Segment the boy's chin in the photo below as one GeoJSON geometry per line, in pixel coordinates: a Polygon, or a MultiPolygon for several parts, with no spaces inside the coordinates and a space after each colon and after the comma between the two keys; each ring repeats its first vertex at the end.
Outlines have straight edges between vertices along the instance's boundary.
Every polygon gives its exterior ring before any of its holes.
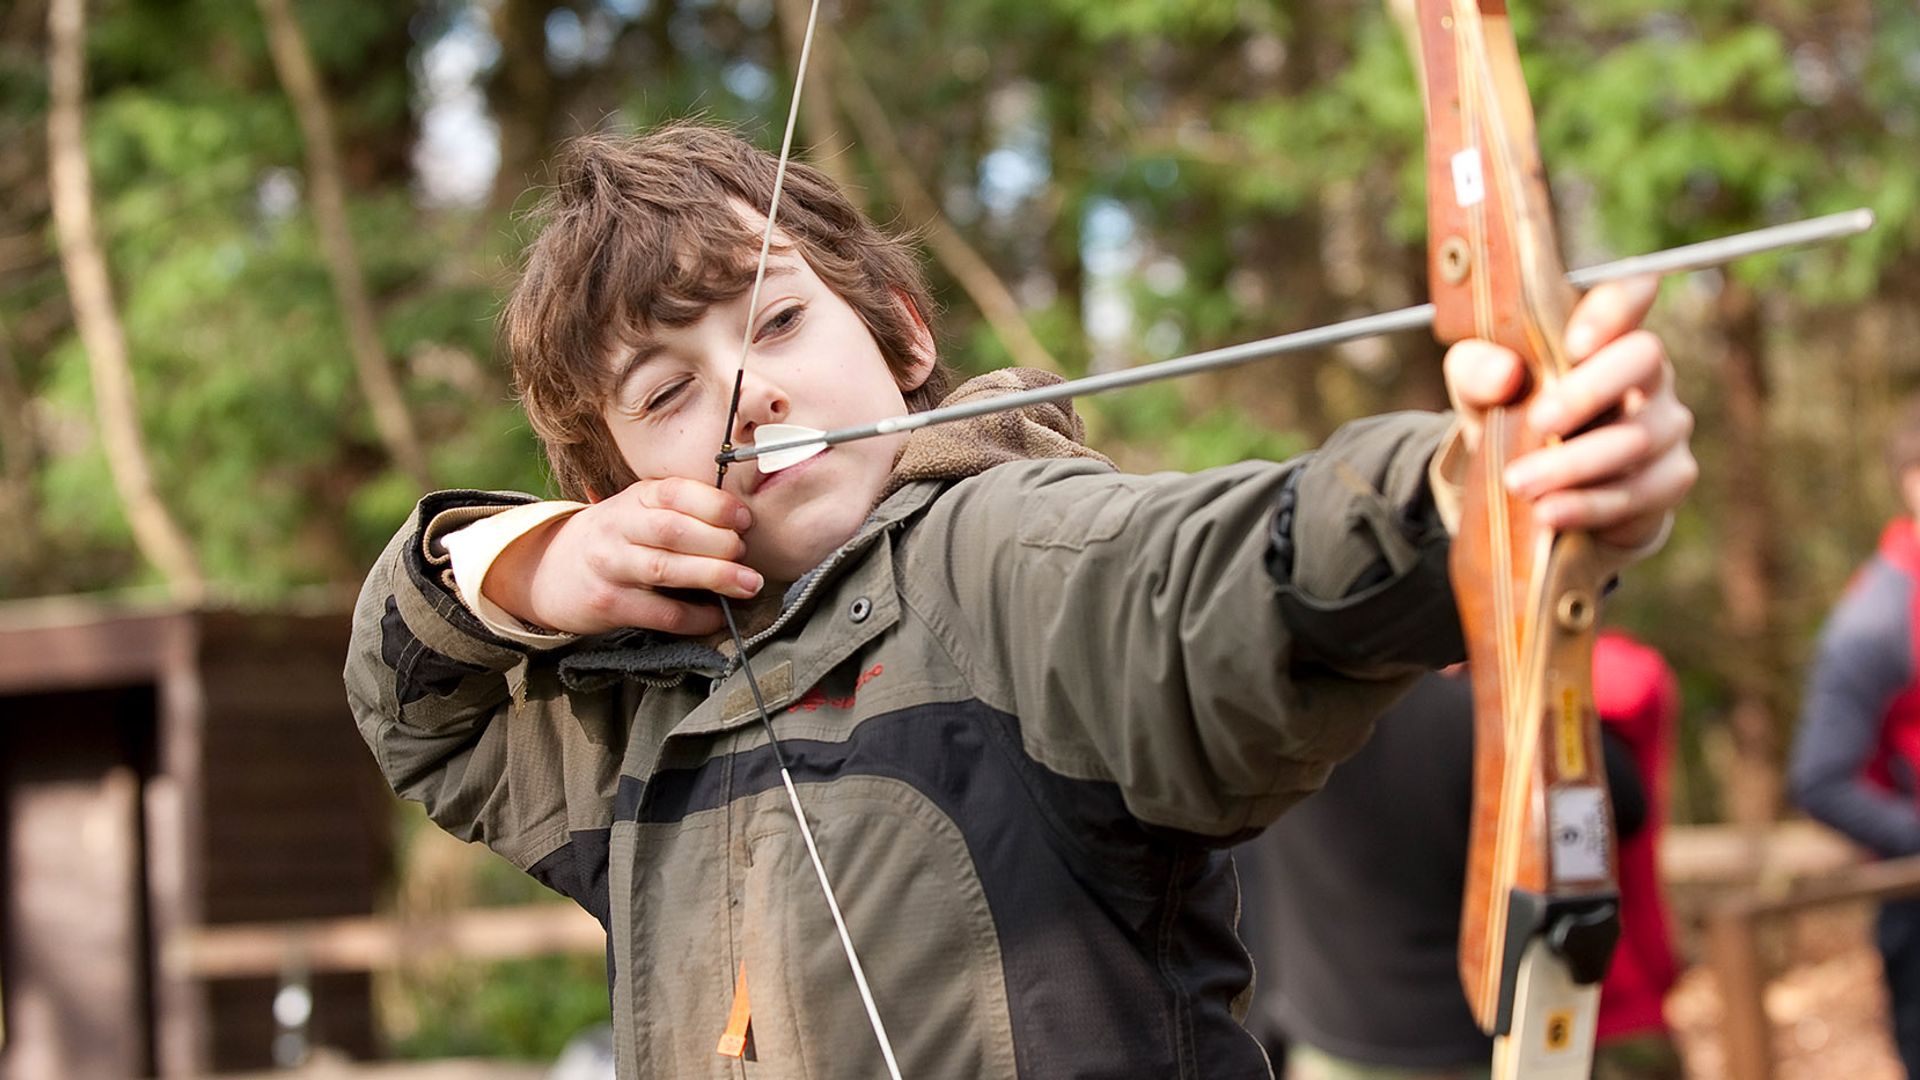
{"type": "Polygon", "coordinates": [[[750,552],[745,564],[760,573],[770,585],[777,584],[783,586],[797,580],[822,562],[838,547],[838,543],[800,544],[784,550],[760,553],[750,552]]]}
{"type": "Polygon", "coordinates": [[[754,544],[755,537],[749,532],[746,564],[763,575],[768,581],[790,583],[805,575],[856,534],[866,514],[854,512],[839,503],[805,507],[788,515],[780,524],[783,530],[776,543],[768,545],[754,544]]]}

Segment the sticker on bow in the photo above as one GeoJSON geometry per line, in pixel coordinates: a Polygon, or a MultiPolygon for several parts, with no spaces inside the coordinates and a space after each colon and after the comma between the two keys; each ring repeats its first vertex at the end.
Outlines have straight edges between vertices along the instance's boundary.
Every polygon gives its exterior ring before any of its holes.
{"type": "Polygon", "coordinates": [[[1554,883],[1606,880],[1609,876],[1610,862],[1609,818],[1604,788],[1592,785],[1558,787],[1551,792],[1548,803],[1552,876],[1554,883]]]}
{"type": "Polygon", "coordinates": [[[1454,154],[1450,160],[1456,203],[1460,208],[1470,208],[1484,201],[1486,192],[1482,159],[1478,148],[1470,147],[1454,154]]]}

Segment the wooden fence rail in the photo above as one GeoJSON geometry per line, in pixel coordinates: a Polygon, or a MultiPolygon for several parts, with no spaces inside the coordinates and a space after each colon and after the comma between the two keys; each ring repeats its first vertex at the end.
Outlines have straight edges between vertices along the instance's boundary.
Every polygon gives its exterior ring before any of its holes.
{"type": "Polygon", "coordinates": [[[378,916],[203,927],[176,934],[162,951],[162,961],[174,976],[201,979],[278,976],[292,969],[310,973],[383,971],[439,959],[503,960],[566,953],[604,953],[607,937],[597,921],[572,904],[541,904],[515,907],[469,909],[427,923],[378,916]]]}
{"type": "Polygon", "coordinates": [[[1776,894],[1753,891],[1723,895],[1705,906],[1704,915],[1706,961],[1714,974],[1723,998],[1722,1036],[1728,1076],[1749,1080],[1773,1080],[1772,1028],[1765,1010],[1765,992],[1769,976],[1758,939],[1765,921],[1834,904],[1884,900],[1920,895],[1920,855],[1840,868],[1776,894]]]}

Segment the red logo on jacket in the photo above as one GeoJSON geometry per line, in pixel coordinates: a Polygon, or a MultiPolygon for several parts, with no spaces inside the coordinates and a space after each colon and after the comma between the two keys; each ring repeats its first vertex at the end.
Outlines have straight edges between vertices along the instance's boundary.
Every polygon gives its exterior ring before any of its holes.
{"type": "Polygon", "coordinates": [[[830,697],[816,687],[808,691],[785,711],[789,712],[804,711],[813,712],[825,707],[840,709],[851,709],[855,703],[858,691],[883,673],[884,665],[877,664],[859,675],[855,683],[854,692],[842,697],[830,697]]]}

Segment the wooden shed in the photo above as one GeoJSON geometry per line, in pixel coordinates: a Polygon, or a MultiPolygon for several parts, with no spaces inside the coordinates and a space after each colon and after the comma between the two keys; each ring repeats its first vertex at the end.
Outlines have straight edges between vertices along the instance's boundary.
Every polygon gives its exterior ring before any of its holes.
{"type": "MultiPolygon", "coordinates": [[[[61,599],[0,605],[0,1017],[0,1079],[182,1077],[271,1064],[273,979],[201,981],[170,960],[170,946],[198,927],[371,913],[391,867],[390,799],[354,729],[340,682],[350,623],[345,610],[298,614],[119,606],[61,599]]],[[[315,977],[314,1040],[366,1057],[374,1043],[369,981],[362,973],[315,977]]]]}

